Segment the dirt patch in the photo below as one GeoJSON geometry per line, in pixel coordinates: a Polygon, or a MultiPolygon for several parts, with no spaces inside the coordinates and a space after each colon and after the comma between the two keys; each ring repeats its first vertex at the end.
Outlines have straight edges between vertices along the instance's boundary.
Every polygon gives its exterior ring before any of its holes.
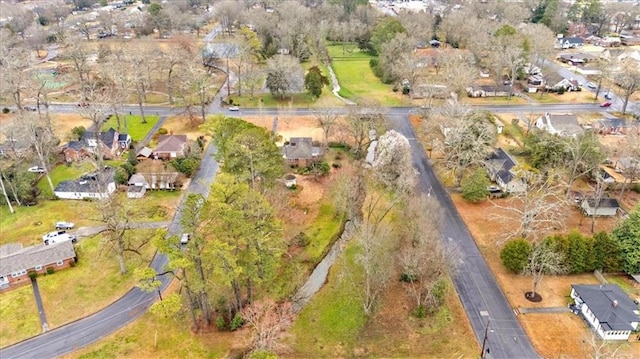
{"type": "MultiPolygon", "coordinates": [[[[322,129],[318,127],[318,123],[313,116],[300,116],[294,117],[284,112],[283,114],[276,116],[278,120],[276,131],[282,138],[281,143],[292,137],[311,137],[315,141],[323,141],[324,137],[322,129]]],[[[243,117],[243,119],[254,124],[265,128],[269,130],[273,129],[274,118],[265,116],[250,116],[248,117],[243,117]]]]}
{"type": "Polygon", "coordinates": [[[177,134],[186,135],[189,140],[195,140],[201,135],[203,135],[199,128],[201,118],[196,115],[193,119],[186,116],[176,116],[167,118],[165,122],[162,127],[166,129],[171,133],[177,134]]]}

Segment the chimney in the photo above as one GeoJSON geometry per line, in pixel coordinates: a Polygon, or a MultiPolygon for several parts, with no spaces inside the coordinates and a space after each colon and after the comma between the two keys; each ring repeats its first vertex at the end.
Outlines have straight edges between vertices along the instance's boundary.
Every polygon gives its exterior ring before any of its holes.
{"type": "Polygon", "coordinates": [[[617,300],[613,300],[612,303],[612,307],[615,308],[618,306],[618,302],[617,300]]]}

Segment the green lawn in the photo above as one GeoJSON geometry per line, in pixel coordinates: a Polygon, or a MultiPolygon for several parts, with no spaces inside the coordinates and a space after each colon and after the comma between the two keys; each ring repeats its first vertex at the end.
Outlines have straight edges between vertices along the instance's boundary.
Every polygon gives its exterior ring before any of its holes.
{"type": "MultiPolygon", "coordinates": [[[[155,115],[145,115],[146,123],[142,123],[142,117],[139,115],[126,115],[124,117],[126,121],[128,133],[134,141],[138,141],[142,140],[158,121],[159,117],[155,115]]],[[[103,124],[101,131],[106,131],[110,128],[118,129],[117,119],[112,115],[109,120],[103,124]]],[[[120,124],[124,133],[124,122],[120,124]]],[[[123,119],[121,115],[121,122],[123,119]]]]}
{"type": "Polygon", "coordinates": [[[352,348],[356,343],[360,332],[367,321],[354,285],[343,273],[348,272],[352,275],[360,275],[353,263],[355,252],[355,246],[349,245],[343,254],[346,260],[338,259],[331,270],[327,282],[300,313],[289,331],[293,334],[291,346],[296,353],[294,357],[309,358],[319,358],[334,357],[336,345],[340,344],[345,353],[350,353],[352,348]]]}
{"type": "Polygon", "coordinates": [[[344,52],[342,45],[330,45],[326,47],[332,60],[332,66],[341,87],[340,95],[357,102],[361,99],[369,100],[373,99],[382,105],[391,106],[397,106],[409,103],[408,98],[404,99],[401,94],[392,91],[392,86],[384,84],[373,73],[369,65],[369,61],[373,57],[356,49],[352,53],[344,52]]]}
{"type": "Polygon", "coordinates": [[[305,247],[304,251],[309,261],[315,264],[319,262],[330,247],[340,234],[342,230],[343,222],[343,218],[336,213],[336,209],[330,203],[325,203],[320,206],[319,213],[317,217],[312,224],[305,232],[309,240],[309,244],[305,247]]]}
{"type": "Polygon", "coordinates": [[[35,335],[39,334],[42,328],[39,321],[38,312],[31,285],[27,285],[5,293],[0,293],[0,316],[2,323],[0,326],[0,347],[5,347],[8,345],[35,335]]]}
{"type": "MultiPolygon", "coordinates": [[[[131,253],[127,258],[128,274],[123,276],[119,274],[118,262],[101,243],[103,237],[99,236],[82,240],[75,246],[78,260],[77,266],[56,272],[51,275],[42,275],[37,278],[50,329],[54,328],[97,311],[121,296],[136,284],[131,272],[134,267],[147,266],[156,250],[149,244],[142,249],[142,257],[131,253]]],[[[0,342],[2,346],[36,335],[40,332],[40,327],[37,308],[33,300],[31,285],[0,294],[2,321],[0,328],[0,342]],[[5,310],[11,310],[11,314],[6,315],[5,310]]],[[[131,230],[128,235],[138,238],[153,236],[153,230],[131,230]]]]}

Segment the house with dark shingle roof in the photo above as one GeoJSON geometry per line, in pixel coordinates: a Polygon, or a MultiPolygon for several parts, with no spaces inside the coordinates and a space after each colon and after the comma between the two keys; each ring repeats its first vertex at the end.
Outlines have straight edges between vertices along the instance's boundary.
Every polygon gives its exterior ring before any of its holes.
{"type": "Polygon", "coordinates": [[[112,128],[107,131],[101,132],[86,131],[79,141],[71,141],[62,148],[62,152],[65,156],[65,160],[68,162],[81,160],[97,153],[98,146],[102,146],[102,151],[104,159],[110,159],[118,156],[128,149],[131,143],[131,137],[127,134],[120,133],[112,128]]]}
{"type": "Polygon", "coordinates": [[[576,306],[580,311],[586,320],[603,340],[627,340],[633,331],[638,330],[638,325],[640,321],[640,312],[638,306],[619,286],[614,284],[590,285],[576,285],[572,285],[571,296],[574,300],[576,306]]]}
{"type": "Polygon", "coordinates": [[[320,147],[314,146],[311,137],[292,137],[282,148],[283,157],[289,166],[294,167],[299,166],[304,167],[317,160],[321,153],[320,147]]]}
{"type": "Polygon", "coordinates": [[[59,243],[47,245],[42,244],[25,248],[21,244],[11,243],[0,247],[0,290],[11,288],[24,284],[30,283],[28,273],[32,271],[42,274],[46,273],[47,268],[51,267],[56,271],[69,267],[76,262],[76,254],[71,240],[59,243]]]}
{"type": "Polygon", "coordinates": [[[618,201],[614,198],[602,198],[598,201],[592,198],[590,199],[584,199],[581,204],[582,209],[584,214],[588,216],[616,216],[619,206],[618,201]]]}
{"type": "Polygon", "coordinates": [[[515,171],[518,166],[517,161],[501,148],[498,148],[485,160],[484,165],[490,179],[498,184],[505,192],[516,193],[523,193],[526,189],[526,184],[523,179],[518,176],[515,171]]]}
{"type": "Polygon", "coordinates": [[[116,187],[113,170],[106,170],[104,173],[104,179],[100,179],[98,174],[92,174],[84,175],[80,178],[76,180],[69,180],[60,182],[54,189],[54,193],[58,198],[65,199],[103,199],[108,197],[115,191],[116,187]]]}
{"type": "Polygon", "coordinates": [[[160,135],[158,138],[158,144],[152,152],[154,157],[160,159],[172,159],[186,156],[188,151],[188,144],[186,135],[172,135],[160,135]]]}

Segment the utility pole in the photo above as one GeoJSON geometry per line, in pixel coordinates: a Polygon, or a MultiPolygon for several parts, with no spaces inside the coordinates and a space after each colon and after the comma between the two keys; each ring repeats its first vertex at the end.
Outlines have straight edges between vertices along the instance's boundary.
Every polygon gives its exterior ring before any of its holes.
{"type": "MultiPolygon", "coordinates": [[[[488,331],[490,320],[491,319],[488,319],[484,332],[483,340],[482,345],[481,353],[480,357],[483,358],[485,358],[485,349],[488,336],[488,331]]],[[[487,350],[488,352],[488,349],[487,350]]]]}

